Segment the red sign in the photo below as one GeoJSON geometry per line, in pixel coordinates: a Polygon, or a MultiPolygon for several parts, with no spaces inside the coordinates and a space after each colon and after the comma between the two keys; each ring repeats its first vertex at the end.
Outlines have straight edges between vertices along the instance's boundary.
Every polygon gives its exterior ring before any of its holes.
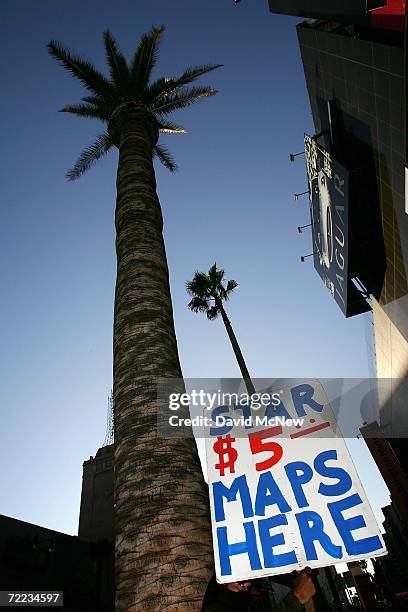
{"type": "Polygon", "coordinates": [[[386,6],[372,11],[372,23],[375,27],[400,31],[404,30],[406,7],[406,0],[388,0],[386,6]]]}
{"type": "Polygon", "coordinates": [[[385,14],[388,15],[404,15],[406,11],[406,0],[388,0],[386,6],[374,10],[371,12],[375,15],[385,14]]]}

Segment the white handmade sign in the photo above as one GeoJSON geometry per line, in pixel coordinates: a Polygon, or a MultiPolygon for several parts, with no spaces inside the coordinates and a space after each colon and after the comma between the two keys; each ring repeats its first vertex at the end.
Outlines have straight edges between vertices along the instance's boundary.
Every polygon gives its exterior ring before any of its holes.
{"type": "Polygon", "coordinates": [[[383,555],[387,552],[378,526],[345,443],[337,427],[333,412],[322,387],[318,381],[308,381],[271,394],[269,402],[255,409],[254,403],[215,407],[211,412],[211,424],[206,433],[206,448],[215,563],[217,580],[222,583],[285,573],[308,566],[313,568],[383,555]]]}

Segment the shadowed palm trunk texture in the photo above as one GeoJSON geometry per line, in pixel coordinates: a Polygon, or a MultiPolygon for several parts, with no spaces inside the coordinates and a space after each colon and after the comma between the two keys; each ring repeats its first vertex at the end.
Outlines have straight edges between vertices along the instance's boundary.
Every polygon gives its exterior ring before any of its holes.
{"type": "Polygon", "coordinates": [[[114,415],[115,421],[116,611],[199,610],[206,585],[211,575],[213,562],[207,494],[194,439],[162,439],[157,432],[157,379],[163,377],[182,377],[174,327],[166,257],[162,234],[163,223],[152,160],[152,150],[158,135],[156,119],[144,106],[126,103],[120,106],[112,117],[109,130],[119,148],[117,184],[116,230],[117,274],[114,322],[114,415]]]}

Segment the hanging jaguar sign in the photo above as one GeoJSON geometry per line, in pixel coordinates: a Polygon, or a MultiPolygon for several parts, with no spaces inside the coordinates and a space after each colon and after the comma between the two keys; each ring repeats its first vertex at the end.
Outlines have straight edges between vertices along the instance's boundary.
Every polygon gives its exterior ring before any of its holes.
{"type": "Polygon", "coordinates": [[[331,156],[329,152],[319,145],[315,139],[305,134],[305,148],[311,215],[314,261],[314,265],[326,286],[345,315],[350,316],[348,309],[348,290],[349,286],[348,253],[349,242],[348,229],[349,178],[347,170],[331,156]]]}

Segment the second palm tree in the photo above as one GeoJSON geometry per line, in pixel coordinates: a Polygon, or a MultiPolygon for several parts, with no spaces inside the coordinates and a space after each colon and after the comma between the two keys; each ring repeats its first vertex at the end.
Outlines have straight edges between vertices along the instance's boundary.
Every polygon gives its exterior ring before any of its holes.
{"type": "Polygon", "coordinates": [[[228,280],[225,285],[224,279],[225,273],[223,269],[217,269],[216,262],[207,273],[197,271],[192,280],[186,283],[187,292],[193,297],[187,306],[194,312],[204,312],[209,320],[214,320],[221,314],[227,332],[249,395],[253,394],[256,392],[232,326],[224,308],[223,302],[228,300],[232,292],[238,287],[238,283],[234,279],[228,280]]]}

